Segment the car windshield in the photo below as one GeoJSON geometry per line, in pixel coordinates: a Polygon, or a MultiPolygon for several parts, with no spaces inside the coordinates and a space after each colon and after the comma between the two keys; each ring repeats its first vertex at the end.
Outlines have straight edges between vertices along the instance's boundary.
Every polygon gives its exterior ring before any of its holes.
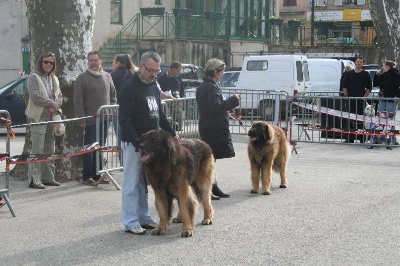
{"type": "Polygon", "coordinates": [[[201,79],[202,76],[200,72],[200,68],[194,66],[190,67],[183,66],[181,71],[180,74],[183,80],[184,79],[190,79],[197,80],[201,79]]]}
{"type": "Polygon", "coordinates": [[[219,86],[228,87],[235,87],[239,77],[240,73],[241,72],[225,72],[222,77],[219,83],[221,85],[219,86]]]}
{"type": "Polygon", "coordinates": [[[0,94],[4,91],[6,90],[11,86],[19,81],[21,79],[16,79],[18,80],[14,80],[5,85],[4,84],[1,88],[0,86],[0,94]]]}
{"type": "Polygon", "coordinates": [[[375,75],[377,71],[373,70],[369,71],[369,73],[371,80],[373,80],[375,75]]]}

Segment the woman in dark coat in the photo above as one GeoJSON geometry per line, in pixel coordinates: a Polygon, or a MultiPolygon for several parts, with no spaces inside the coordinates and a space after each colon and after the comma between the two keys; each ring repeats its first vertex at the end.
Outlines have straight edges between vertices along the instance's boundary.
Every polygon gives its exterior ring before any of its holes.
{"type": "MultiPolygon", "coordinates": [[[[216,58],[211,58],[206,64],[205,69],[206,73],[202,83],[198,88],[196,92],[196,98],[199,111],[199,129],[201,139],[211,147],[215,159],[231,158],[235,156],[235,154],[229,129],[229,118],[228,114],[229,110],[239,105],[240,99],[240,95],[237,93],[225,100],[220,89],[217,84],[220,80],[224,72],[225,66],[224,62],[216,58]]],[[[212,190],[213,195],[212,199],[219,199],[219,197],[229,197],[230,195],[222,192],[215,181],[212,190]]]]}
{"type": "MultiPolygon", "coordinates": [[[[392,61],[385,61],[383,64],[382,70],[378,70],[374,77],[373,82],[373,86],[380,88],[379,96],[386,98],[396,98],[400,97],[400,93],[399,89],[400,85],[400,75],[398,71],[395,67],[396,63],[392,61]]],[[[386,111],[386,112],[395,114],[397,110],[397,100],[393,99],[393,100],[379,100],[378,111],[381,112],[386,111]]]]}
{"type": "MultiPolygon", "coordinates": [[[[379,100],[378,109],[379,113],[386,112],[388,116],[390,114],[396,115],[397,109],[398,99],[394,99],[400,97],[400,74],[396,68],[395,69],[396,63],[388,60],[383,63],[382,70],[378,70],[374,77],[373,81],[373,85],[380,88],[380,92],[379,93],[380,97],[389,98],[393,98],[394,100],[387,99],[383,100],[379,100]]],[[[397,146],[397,141],[395,135],[390,137],[392,143],[396,143],[397,146]]]]}

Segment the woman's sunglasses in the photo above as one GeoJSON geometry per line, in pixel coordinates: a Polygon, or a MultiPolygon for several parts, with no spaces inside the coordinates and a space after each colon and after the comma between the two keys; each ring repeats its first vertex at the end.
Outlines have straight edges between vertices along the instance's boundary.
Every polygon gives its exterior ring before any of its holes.
{"type": "Polygon", "coordinates": [[[43,62],[42,60],[43,64],[49,64],[53,66],[54,66],[55,62],[51,61],[43,60],[43,62]]]}

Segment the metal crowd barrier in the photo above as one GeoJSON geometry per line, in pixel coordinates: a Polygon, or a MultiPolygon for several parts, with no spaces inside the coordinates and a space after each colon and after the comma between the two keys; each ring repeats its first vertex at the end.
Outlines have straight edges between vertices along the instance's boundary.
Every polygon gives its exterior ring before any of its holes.
{"type": "MultiPolygon", "coordinates": [[[[240,91],[222,89],[224,96],[228,97],[236,93],[241,94],[241,101],[239,107],[229,111],[230,116],[229,125],[231,134],[246,135],[253,122],[261,120],[279,126],[285,130],[289,141],[293,146],[298,142],[326,143],[331,144],[343,144],[352,134],[356,139],[354,144],[361,143],[369,148],[384,144],[388,148],[392,149],[397,142],[396,137],[399,133],[400,122],[395,121],[395,114],[390,114],[386,117],[381,116],[375,111],[373,116],[368,116],[359,112],[348,112],[347,108],[351,105],[354,110],[358,108],[364,110],[366,103],[372,104],[380,100],[390,102],[392,98],[379,98],[372,96],[367,98],[341,97],[339,93],[319,92],[308,93],[289,97],[286,92],[247,90],[240,91]]],[[[187,97],[178,99],[162,101],[162,107],[168,120],[179,136],[187,138],[199,138],[198,122],[199,118],[197,103],[195,97],[187,97]]],[[[103,147],[119,147],[120,143],[118,139],[119,132],[118,121],[118,105],[110,105],[99,108],[97,115],[97,139],[103,147]],[[103,129],[107,131],[107,135],[104,140],[100,140],[100,133],[103,129]]],[[[97,152],[99,160],[103,162],[103,169],[97,168],[100,174],[105,173],[119,190],[120,188],[109,172],[123,169],[121,152],[97,152]]]]}
{"type": "Polygon", "coordinates": [[[288,94],[283,91],[259,90],[249,90],[227,89],[222,89],[222,92],[225,98],[229,97],[235,94],[239,94],[241,98],[240,105],[233,110],[230,129],[233,134],[247,134],[247,131],[254,121],[266,121],[274,125],[280,126],[285,128],[287,124],[287,116],[289,105],[289,101],[288,94]],[[237,124],[236,117],[241,117],[244,128],[237,124]]]}
{"type": "MultiPolygon", "coordinates": [[[[10,171],[10,166],[8,162],[6,160],[5,175],[5,187],[0,189],[0,193],[1,197],[5,200],[10,211],[13,217],[16,217],[16,215],[12,205],[9,198],[10,175],[9,173],[10,171]]],[[[0,110],[0,117],[6,117],[4,118],[8,121],[4,121],[6,122],[0,121],[1,128],[5,124],[7,130],[6,135],[5,147],[5,151],[0,154],[7,158],[10,154],[10,146],[11,130],[7,124],[9,120],[10,121],[11,121],[11,117],[8,111],[4,110],[0,110]]]]}
{"type": "Polygon", "coordinates": [[[96,141],[100,143],[100,146],[104,148],[101,152],[96,150],[96,172],[100,175],[105,174],[118,190],[122,190],[120,186],[111,175],[111,172],[119,170],[123,170],[123,154],[121,150],[120,129],[118,121],[118,105],[105,105],[98,108],[96,115],[96,141]],[[100,167],[100,162],[103,164],[100,167]]]}
{"type": "Polygon", "coordinates": [[[373,95],[367,98],[361,97],[347,97],[337,96],[337,93],[324,93],[319,93],[309,94],[291,99],[292,103],[289,109],[289,114],[291,126],[292,136],[290,140],[294,142],[306,142],[336,144],[342,143],[349,144],[354,138],[354,144],[363,145],[370,149],[376,146],[384,146],[389,149],[393,149],[397,144],[397,140],[396,136],[399,135],[400,121],[395,120],[397,109],[397,102],[392,98],[387,98],[377,97],[373,95]],[[383,105],[391,104],[395,105],[393,112],[379,112],[377,104],[381,101],[383,105]],[[368,108],[371,110],[368,115],[366,112],[368,108]],[[367,109],[367,104],[370,105],[367,109]]]}
{"type": "MultiPolygon", "coordinates": [[[[246,135],[248,130],[254,121],[264,120],[272,124],[287,128],[289,101],[288,95],[285,91],[257,90],[243,90],[220,88],[225,98],[229,97],[235,94],[240,94],[241,98],[240,105],[232,110],[229,111],[230,119],[230,132],[233,134],[246,135]]],[[[195,99],[195,89],[190,89],[185,91],[185,96],[195,99]]]]}
{"type": "Polygon", "coordinates": [[[164,113],[165,113],[170,124],[180,137],[189,138],[200,138],[198,127],[199,117],[196,99],[193,96],[188,98],[180,98],[171,100],[171,99],[166,100],[162,101],[162,106],[164,113]]]}

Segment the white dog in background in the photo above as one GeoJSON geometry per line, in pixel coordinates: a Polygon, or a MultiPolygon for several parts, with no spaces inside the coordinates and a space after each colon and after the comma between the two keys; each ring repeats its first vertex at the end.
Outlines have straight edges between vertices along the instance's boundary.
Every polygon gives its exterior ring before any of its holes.
{"type": "MultiPolygon", "coordinates": [[[[367,101],[366,104],[364,111],[364,115],[367,117],[371,117],[371,118],[375,116],[376,111],[375,107],[375,103],[374,102],[371,106],[367,101]]],[[[364,124],[365,129],[370,129],[371,127],[371,120],[369,123],[367,118],[366,117],[364,124]]]]}
{"type": "Polygon", "coordinates": [[[375,108],[375,104],[374,102],[371,106],[367,101],[366,104],[364,111],[365,116],[371,117],[375,116],[376,111],[375,108]]]}

